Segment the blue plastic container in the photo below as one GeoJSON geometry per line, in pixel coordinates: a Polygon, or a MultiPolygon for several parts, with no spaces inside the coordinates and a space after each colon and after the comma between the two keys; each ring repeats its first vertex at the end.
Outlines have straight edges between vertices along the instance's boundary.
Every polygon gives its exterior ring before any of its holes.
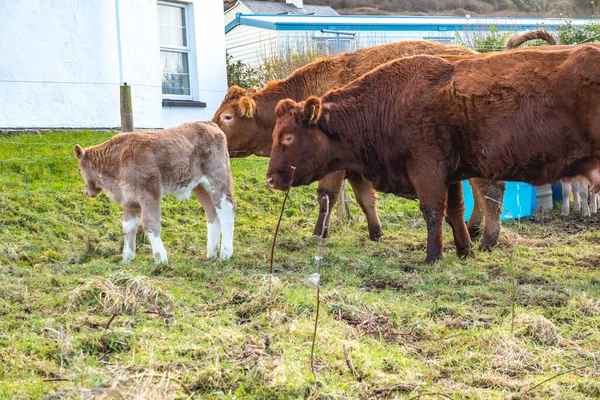
{"type": "MultiPolygon", "coordinates": [[[[503,203],[503,209],[501,219],[505,220],[530,217],[534,214],[536,203],[536,193],[535,186],[521,182],[512,182],[506,181],[506,188],[503,203]]],[[[474,205],[474,201],[471,187],[467,181],[463,181],[463,185],[465,208],[465,221],[470,218],[474,205]]]]}

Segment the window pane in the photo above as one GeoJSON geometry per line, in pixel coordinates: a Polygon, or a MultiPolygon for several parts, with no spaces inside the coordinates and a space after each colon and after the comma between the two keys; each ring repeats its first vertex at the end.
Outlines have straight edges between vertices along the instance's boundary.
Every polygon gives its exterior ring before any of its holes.
{"type": "Polygon", "coordinates": [[[162,77],[162,93],[165,94],[186,95],[190,95],[189,71],[188,64],[188,54],[184,53],[164,51],[161,51],[162,77]]]}
{"type": "Polygon", "coordinates": [[[163,5],[158,4],[158,11],[159,33],[159,40],[161,45],[172,46],[186,47],[187,45],[185,18],[185,8],[173,6],[163,5]]]}

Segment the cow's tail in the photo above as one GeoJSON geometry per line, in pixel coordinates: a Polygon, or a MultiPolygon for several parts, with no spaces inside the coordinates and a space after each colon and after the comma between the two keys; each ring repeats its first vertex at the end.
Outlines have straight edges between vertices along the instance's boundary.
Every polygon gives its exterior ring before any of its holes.
{"type": "Polygon", "coordinates": [[[517,48],[524,43],[528,41],[538,39],[546,41],[550,45],[556,45],[556,40],[550,32],[543,30],[532,30],[516,35],[512,36],[507,42],[504,49],[509,50],[517,48]]]}

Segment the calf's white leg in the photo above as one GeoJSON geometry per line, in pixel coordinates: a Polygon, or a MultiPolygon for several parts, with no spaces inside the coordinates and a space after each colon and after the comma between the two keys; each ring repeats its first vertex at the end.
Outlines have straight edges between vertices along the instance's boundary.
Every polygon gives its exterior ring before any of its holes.
{"type": "Polygon", "coordinates": [[[124,233],[124,239],[122,261],[126,264],[130,263],[135,258],[136,244],[136,234],[140,221],[140,209],[138,205],[132,206],[128,205],[124,207],[122,219],[122,225],[124,233]]]}
{"type": "Polygon", "coordinates": [[[220,240],[221,228],[218,216],[212,198],[202,186],[198,186],[193,192],[204,209],[206,215],[207,225],[207,258],[216,258],[218,254],[220,240]]]}
{"type": "Polygon", "coordinates": [[[151,244],[154,259],[156,263],[168,263],[167,253],[162,241],[160,234],[161,230],[161,218],[160,197],[151,198],[155,196],[148,194],[145,196],[146,200],[142,205],[142,215],[141,220],[142,226],[151,244]]]}
{"type": "Polygon", "coordinates": [[[570,209],[571,184],[571,182],[566,182],[562,181],[561,183],[562,189],[562,196],[563,200],[562,211],[562,215],[567,216],[569,215],[570,209]]]}
{"type": "Polygon", "coordinates": [[[233,202],[228,199],[227,195],[223,193],[217,206],[216,211],[221,228],[222,236],[220,254],[220,259],[227,259],[231,257],[233,253],[233,244],[234,222],[234,212],[235,206],[233,202]]]}

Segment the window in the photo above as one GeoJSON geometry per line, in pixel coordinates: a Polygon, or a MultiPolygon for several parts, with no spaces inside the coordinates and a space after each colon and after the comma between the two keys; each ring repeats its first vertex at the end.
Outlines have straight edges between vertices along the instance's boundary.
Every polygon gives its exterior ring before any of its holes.
{"type": "MultiPolygon", "coordinates": [[[[334,55],[338,53],[337,48],[337,38],[315,38],[316,49],[318,53],[326,55],[334,55]]],[[[340,38],[340,53],[347,52],[351,50],[351,39],[344,39],[340,38]]]]}
{"type": "Polygon", "coordinates": [[[188,58],[190,51],[188,36],[187,9],[185,5],[176,3],[158,2],[158,17],[160,52],[160,57],[162,69],[162,92],[165,97],[174,97],[178,98],[182,97],[191,98],[189,64],[188,58]]]}

